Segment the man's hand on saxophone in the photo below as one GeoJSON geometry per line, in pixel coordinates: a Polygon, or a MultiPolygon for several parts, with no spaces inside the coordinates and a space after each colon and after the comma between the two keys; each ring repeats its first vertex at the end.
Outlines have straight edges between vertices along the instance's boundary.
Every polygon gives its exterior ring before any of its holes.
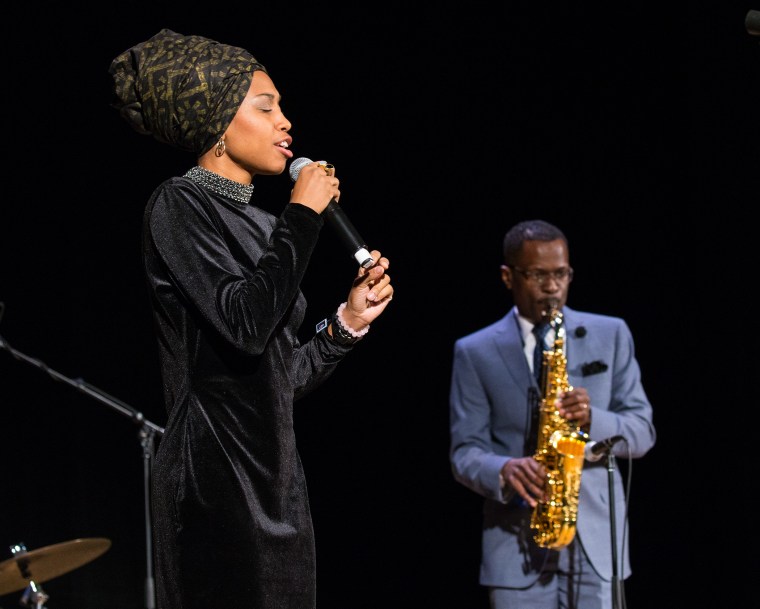
{"type": "Polygon", "coordinates": [[[581,387],[575,387],[570,391],[562,392],[556,401],[555,405],[560,415],[568,420],[575,421],[578,426],[586,430],[590,427],[591,419],[591,411],[590,398],[586,389],[581,387]]]}
{"type": "Polygon", "coordinates": [[[501,470],[500,476],[503,489],[513,489],[532,508],[536,506],[539,500],[545,499],[546,472],[543,466],[531,456],[512,458],[506,461],[501,470]]]}

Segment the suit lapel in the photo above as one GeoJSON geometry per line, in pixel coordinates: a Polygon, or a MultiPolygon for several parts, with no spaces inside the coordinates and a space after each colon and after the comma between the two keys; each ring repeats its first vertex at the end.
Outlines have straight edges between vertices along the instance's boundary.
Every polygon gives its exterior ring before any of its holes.
{"type": "Polygon", "coordinates": [[[515,315],[514,307],[508,314],[504,316],[498,325],[493,337],[494,346],[506,368],[506,373],[511,376],[515,384],[526,392],[530,386],[535,386],[536,382],[532,375],[524,353],[521,333],[515,315]]]}

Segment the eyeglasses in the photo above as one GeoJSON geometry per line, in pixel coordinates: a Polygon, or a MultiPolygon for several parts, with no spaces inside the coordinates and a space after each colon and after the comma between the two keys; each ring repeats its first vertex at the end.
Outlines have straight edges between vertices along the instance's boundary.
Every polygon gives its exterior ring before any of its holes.
{"type": "Polygon", "coordinates": [[[571,267],[560,269],[555,271],[533,270],[525,270],[515,266],[509,267],[521,274],[527,280],[533,282],[542,287],[548,282],[550,277],[560,284],[572,282],[574,272],[571,267]]]}

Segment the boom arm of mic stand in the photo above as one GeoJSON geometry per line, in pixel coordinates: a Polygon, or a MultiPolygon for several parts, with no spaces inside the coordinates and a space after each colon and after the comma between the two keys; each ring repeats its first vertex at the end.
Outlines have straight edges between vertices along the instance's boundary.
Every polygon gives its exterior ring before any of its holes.
{"type": "Polygon", "coordinates": [[[130,418],[135,422],[148,427],[154,432],[163,434],[164,429],[145,419],[142,413],[91,385],[80,379],[72,379],[50,368],[39,360],[30,357],[13,348],[0,335],[0,348],[8,351],[16,359],[27,363],[42,370],[55,380],[65,383],[109,406],[121,414],[130,418]]]}
{"type": "Polygon", "coordinates": [[[154,439],[156,434],[160,435],[164,434],[164,429],[146,419],[142,413],[80,379],[72,379],[55,371],[39,360],[30,357],[14,349],[0,335],[0,349],[5,349],[16,359],[30,364],[44,371],[55,380],[63,382],[94,398],[141,425],[139,435],[143,452],[144,505],[146,551],[147,570],[145,591],[146,597],[146,609],[155,609],[155,598],[152,562],[153,558],[150,501],[150,480],[154,450],[154,439]]]}

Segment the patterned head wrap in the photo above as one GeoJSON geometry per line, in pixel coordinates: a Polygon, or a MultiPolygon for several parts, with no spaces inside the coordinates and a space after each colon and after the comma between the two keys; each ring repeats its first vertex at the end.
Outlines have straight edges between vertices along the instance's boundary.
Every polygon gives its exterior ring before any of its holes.
{"type": "Polygon", "coordinates": [[[108,72],[112,76],[115,99],[111,104],[135,130],[163,142],[199,155],[209,150],[220,138],[232,120],[248,91],[254,70],[267,71],[246,49],[227,45],[199,36],[185,36],[163,28],[159,33],[125,51],[112,61],[108,72]]]}

